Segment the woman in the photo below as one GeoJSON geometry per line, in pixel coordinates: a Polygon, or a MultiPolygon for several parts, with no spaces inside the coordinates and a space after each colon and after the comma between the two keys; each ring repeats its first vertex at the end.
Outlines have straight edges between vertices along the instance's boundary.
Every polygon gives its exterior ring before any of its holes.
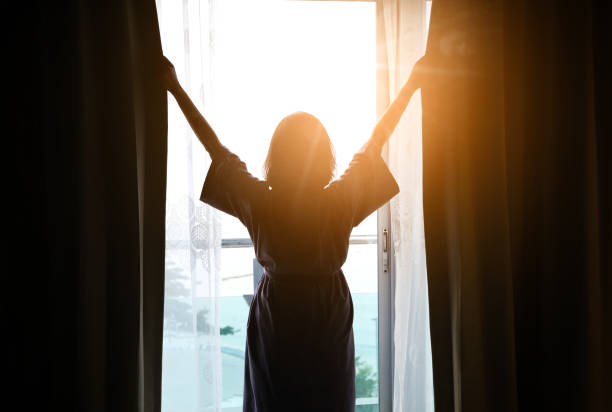
{"type": "Polygon", "coordinates": [[[325,128],[314,116],[300,111],[285,117],[274,131],[265,165],[266,181],[261,181],[249,174],[244,163],[220,143],[215,133],[181,87],[172,64],[164,57],[162,78],[166,88],[174,96],[193,130],[213,159],[203,187],[201,200],[239,219],[247,228],[254,245],[256,257],[265,270],[251,304],[247,327],[243,411],[353,411],[355,407],[355,373],[352,323],[353,307],[350,292],[341,268],[347,256],[350,233],[353,227],[399,192],[399,188],[380,155],[382,147],[394,129],[417,86],[418,64],[396,99],[381,118],[371,136],[339,180],[331,182],[335,166],[333,147],[325,128]]]}

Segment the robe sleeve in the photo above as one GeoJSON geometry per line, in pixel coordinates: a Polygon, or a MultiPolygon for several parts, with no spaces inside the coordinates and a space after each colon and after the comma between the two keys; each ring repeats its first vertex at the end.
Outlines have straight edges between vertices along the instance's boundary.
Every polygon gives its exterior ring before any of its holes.
{"type": "Polygon", "coordinates": [[[350,219],[352,226],[356,226],[369,215],[388,201],[399,192],[399,186],[379,153],[375,150],[368,149],[355,155],[347,169],[341,177],[330,186],[335,193],[343,214],[350,219]]]}
{"type": "Polygon", "coordinates": [[[266,184],[249,173],[244,162],[236,155],[225,149],[213,159],[207,174],[202,190],[200,200],[217,209],[236,217],[250,230],[254,221],[253,217],[263,202],[268,190],[266,184]]]}

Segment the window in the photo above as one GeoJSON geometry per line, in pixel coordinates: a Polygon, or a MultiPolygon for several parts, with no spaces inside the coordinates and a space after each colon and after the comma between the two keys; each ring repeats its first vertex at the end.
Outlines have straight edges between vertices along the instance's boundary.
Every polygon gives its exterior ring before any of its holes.
{"type": "MultiPolygon", "coordinates": [[[[260,175],[270,138],[281,117],[297,110],[304,110],[318,116],[327,129],[336,149],[339,174],[345,169],[352,156],[367,139],[375,121],[375,5],[371,3],[286,2],[277,5],[273,11],[257,8],[239,14],[245,19],[236,22],[236,12],[229,7],[219,7],[217,14],[219,31],[216,40],[216,86],[223,100],[215,102],[215,125],[227,143],[247,164],[252,174],[260,175]],[[238,100],[241,122],[231,116],[231,108],[238,100]],[[249,35],[248,41],[234,33],[235,27],[242,27],[249,35]]],[[[221,336],[224,405],[240,407],[242,400],[243,356],[248,308],[245,301],[254,291],[254,254],[246,231],[237,219],[222,215],[221,289],[220,326],[238,332],[221,336]]],[[[355,309],[354,328],[356,356],[358,360],[357,403],[367,405],[377,405],[377,296],[376,219],[374,214],[354,230],[344,270],[352,292],[355,309]]]]}
{"type": "MultiPolygon", "coordinates": [[[[336,149],[338,175],[344,171],[353,155],[368,138],[376,119],[376,14],[374,2],[252,1],[224,1],[217,2],[158,1],[164,52],[175,63],[178,75],[193,99],[201,108],[224,144],[245,161],[251,173],[260,177],[270,138],[281,117],[298,110],[307,111],[317,116],[326,127],[336,149]]],[[[164,339],[163,411],[220,410],[229,412],[242,410],[245,336],[249,300],[253,292],[259,269],[248,234],[237,219],[210,209],[197,200],[209,161],[170,96],[169,101],[169,143],[166,305],[164,339]]],[[[357,411],[378,411],[378,357],[378,273],[377,218],[375,213],[353,231],[347,261],[343,268],[353,296],[356,367],[357,411]]]]}

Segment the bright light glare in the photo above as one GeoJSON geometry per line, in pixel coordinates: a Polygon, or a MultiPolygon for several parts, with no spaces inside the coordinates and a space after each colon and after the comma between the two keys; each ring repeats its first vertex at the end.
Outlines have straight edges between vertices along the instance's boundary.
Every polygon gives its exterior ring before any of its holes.
{"type": "MultiPolygon", "coordinates": [[[[223,144],[241,157],[252,174],[261,178],[263,165],[273,131],[284,116],[299,110],[311,113],[319,118],[327,129],[336,150],[338,177],[346,169],[353,155],[369,137],[376,120],[376,27],[375,3],[367,2],[348,2],[223,0],[214,3],[189,1],[184,9],[171,2],[160,3],[164,52],[174,63],[180,81],[213,127],[223,144]],[[183,29],[189,26],[189,37],[185,37],[183,29]]],[[[192,133],[175,101],[170,97],[168,117],[169,137],[171,141],[168,158],[168,197],[179,198],[185,193],[199,193],[209,163],[208,156],[192,133]],[[192,165],[185,160],[191,156],[192,165]]],[[[222,249],[221,296],[234,296],[252,292],[252,278],[246,277],[234,278],[236,274],[252,273],[252,249],[231,249],[233,258],[228,258],[229,249],[222,249]],[[246,254],[242,259],[237,259],[235,253],[246,254]]],[[[355,256],[347,260],[346,272],[352,291],[376,291],[376,284],[376,255],[367,257],[369,270],[363,270],[365,256],[353,247],[355,256]]],[[[221,238],[249,238],[248,232],[237,219],[221,213],[221,238]]],[[[352,232],[359,235],[377,235],[375,212],[352,232]]],[[[171,239],[187,237],[185,233],[168,233],[171,239]]]]}
{"type": "MultiPolygon", "coordinates": [[[[261,177],[263,164],[272,134],[279,121],[288,114],[300,110],[314,114],[323,122],[334,144],[338,163],[337,176],[343,172],[353,155],[367,139],[375,123],[375,61],[376,45],[374,4],[365,2],[224,1],[216,3],[214,12],[213,91],[211,122],[221,140],[244,160],[252,174],[261,177]]],[[[247,237],[246,231],[232,218],[223,220],[223,237],[247,237]]],[[[363,229],[370,234],[376,234],[375,215],[363,229]]]]}

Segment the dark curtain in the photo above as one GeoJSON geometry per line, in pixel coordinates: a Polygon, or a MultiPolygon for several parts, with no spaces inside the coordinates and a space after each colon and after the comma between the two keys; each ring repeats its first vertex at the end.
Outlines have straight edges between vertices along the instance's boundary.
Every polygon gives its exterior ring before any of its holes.
{"type": "Polygon", "coordinates": [[[4,297],[9,321],[5,325],[10,349],[5,371],[9,380],[9,399],[22,410],[103,411],[160,411],[164,272],[166,153],[166,95],[157,79],[157,69],[162,53],[154,1],[74,2],[28,2],[3,15],[11,30],[5,38],[11,73],[5,85],[10,89],[9,144],[5,154],[11,165],[8,177],[10,200],[5,234],[9,248],[4,297]]]}
{"type": "Polygon", "coordinates": [[[610,9],[608,1],[569,2],[512,0],[434,0],[428,42],[428,73],[423,92],[424,210],[436,411],[612,411],[611,304],[612,264],[610,102],[610,9]]]}

